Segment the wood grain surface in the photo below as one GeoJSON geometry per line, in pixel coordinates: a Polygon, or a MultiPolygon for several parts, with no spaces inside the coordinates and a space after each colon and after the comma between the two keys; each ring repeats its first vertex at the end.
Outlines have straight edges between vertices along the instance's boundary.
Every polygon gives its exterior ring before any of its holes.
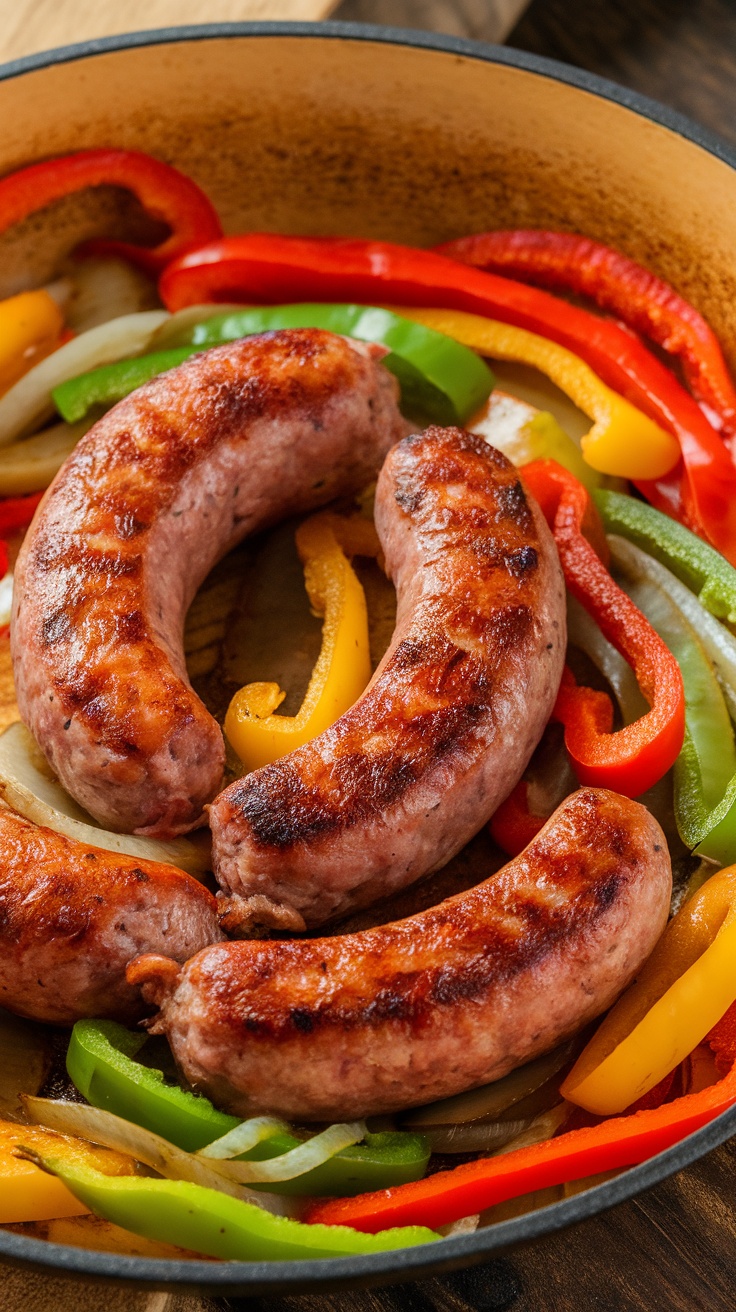
{"type": "MultiPolygon", "coordinates": [[[[736,1261],[736,1207],[734,1201],[736,1144],[732,1142],[656,1189],[596,1219],[476,1269],[420,1283],[386,1289],[261,1300],[208,1300],[185,1295],[145,1294],[75,1284],[0,1268],[0,1309],[4,1312],[197,1312],[427,1312],[689,1312],[734,1312],[736,1261]]],[[[676,107],[736,143],[736,5],[733,0],[588,0],[585,5],[563,0],[535,0],[510,36],[510,45],[563,59],[614,79],[676,107]]],[[[230,0],[220,6],[207,0],[148,0],[128,0],[125,17],[140,6],[149,16],[159,7],[176,11],[180,21],[221,17],[226,7],[244,18],[248,4],[230,0]]],[[[47,0],[3,0],[7,10],[0,41],[8,37],[22,45],[24,33],[16,15],[57,11],[47,0]]],[[[473,16],[466,35],[493,37],[492,16],[484,17],[481,4],[466,0],[453,13],[473,16]]],[[[336,16],[372,18],[370,0],[346,0],[336,16]]],[[[65,11],[113,11],[104,0],[60,0],[65,11]]],[[[297,2],[270,6],[272,16],[296,16],[297,2]]],[[[137,23],[123,23],[116,13],[114,31],[137,23]]],[[[147,18],[146,27],[161,20],[147,18]]]]}
{"type": "Polygon", "coordinates": [[[0,62],[69,43],[102,36],[192,23],[275,19],[294,20],[314,20],[326,18],[335,7],[337,0],[121,0],[49,0],[3,0],[0,4],[0,62]]]}

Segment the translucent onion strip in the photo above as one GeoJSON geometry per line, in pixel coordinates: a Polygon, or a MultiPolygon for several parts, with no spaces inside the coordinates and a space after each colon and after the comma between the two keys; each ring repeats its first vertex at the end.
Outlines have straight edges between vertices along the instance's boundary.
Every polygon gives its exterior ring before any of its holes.
{"type": "Polygon", "coordinates": [[[168,1179],[186,1181],[208,1187],[255,1204],[262,1209],[281,1215],[289,1214],[291,1210],[287,1200],[275,1195],[256,1193],[224,1176],[217,1167],[171,1144],[160,1136],[101,1109],[78,1103],[27,1096],[23,1100],[29,1119],[34,1123],[63,1134],[86,1139],[94,1143],[129,1155],[168,1179]]]}
{"type": "MultiPolygon", "coordinates": [[[[361,1122],[335,1124],[293,1149],[276,1157],[262,1161],[218,1161],[218,1168],[228,1179],[242,1184],[261,1183],[274,1183],[294,1179],[323,1164],[344,1149],[362,1141],[366,1133],[366,1125],[361,1122]]],[[[206,1150],[200,1150],[199,1157],[206,1157],[206,1150]]]]}
{"type": "Polygon", "coordinates": [[[5,446],[36,430],[55,413],[50,393],[59,384],[97,367],[145,352],[153,332],[169,317],[166,311],[153,310],[120,317],[94,328],[69,341],[44,359],[23,377],[0,398],[0,447],[5,446]]]}
{"type": "Polygon", "coordinates": [[[233,1158],[252,1149],[258,1144],[280,1132],[291,1133],[291,1128],[286,1122],[272,1117],[263,1116],[247,1119],[226,1134],[199,1150],[199,1154],[209,1159],[218,1159],[225,1160],[233,1158]]]}
{"type": "Polygon", "coordinates": [[[631,724],[647,713],[649,707],[639,688],[633,670],[621,655],[607,640],[596,623],[575,598],[568,594],[568,641],[586,654],[611,686],[619,706],[624,724],[631,724]]]}
{"type": "Polygon", "coordinates": [[[98,827],[90,816],[78,806],[52,774],[31,734],[20,722],[14,722],[0,736],[0,798],[10,807],[28,820],[51,829],[81,843],[143,859],[171,864],[198,878],[210,868],[208,849],[184,838],[166,841],[140,836],[114,833],[98,827]]]}
{"type": "Polygon", "coordinates": [[[9,626],[11,617],[14,580],[14,576],[12,572],[8,572],[0,581],[0,628],[9,626]]]}
{"type": "Polygon", "coordinates": [[[736,639],[722,623],[703,607],[696,596],[670,571],[658,561],[627,540],[616,535],[609,535],[609,539],[614,564],[618,563],[622,568],[631,567],[634,563],[638,569],[657,582],[668,595],[692,626],[713,666],[723,692],[732,720],[736,721],[736,639]]]}
{"type": "Polygon", "coordinates": [[[79,440],[94,422],[94,416],[88,416],[75,424],[59,423],[34,436],[15,443],[0,451],[0,497],[23,495],[43,490],[48,487],[58,470],[70,454],[79,440]]]}

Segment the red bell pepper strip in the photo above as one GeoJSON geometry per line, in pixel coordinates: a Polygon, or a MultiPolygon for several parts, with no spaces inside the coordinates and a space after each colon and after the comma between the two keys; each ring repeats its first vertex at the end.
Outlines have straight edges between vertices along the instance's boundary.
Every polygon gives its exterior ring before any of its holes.
{"type": "Polygon", "coordinates": [[[25,530],[30,524],[36,509],[44,494],[42,491],[29,495],[0,499],[0,538],[7,539],[25,530]]]}
{"type": "Polygon", "coordinates": [[[550,817],[534,815],[529,809],[529,783],[522,778],[502,804],[497,809],[490,821],[488,827],[494,841],[509,857],[515,857],[529,845],[550,817]]]}
{"type": "Polygon", "coordinates": [[[171,311],[196,303],[243,300],[268,302],[311,300],[439,306],[489,315],[547,337],[578,353],[605,382],[651,416],[678,439],[683,455],[683,490],[672,474],[649,490],[657,505],[681,517],[736,565],[736,469],[719,436],[698,405],[669,371],[627,329],[539,290],[460,263],[441,254],[382,242],[349,238],[307,238],[255,233],[215,241],[176,260],[165,269],[160,282],[161,297],[171,311]]]}
{"type": "Polygon", "coordinates": [[[570,671],[565,672],[553,715],[565,724],[565,744],[578,777],[584,783],[608,788],[636,798],[665,774],[679,755],[684,738],[685,708],[683,681],[676,659],[636,606],[617,585],[588,539],[593,536],[594,509],[584,486],[555,461],[537,461],[522,468],[523,481],[540,504],[552,528],[567,586],[634,670],[641,690],[652,709],[638,720],[612,734],[612,708],[608,696],[577,685],[570,671]]]}
{"type": "Polygon", "coordinates": [[[680,359],[686,380],[696,399],[706,408],[716,428],[729,437],[736,436],[736,390],[715,334],[699,312],[668,284],[620,252],[584,236],[553,231],[520,229],[484,233],[448,242],[436,248],[439,252],[475,267],[552,288],[590,297],[601,309],[611,312],[631,329],[651,339],[664,350],[680,359]]]}
{"type": "Polygon", "coordinates": [[[115,240],[95,239],[84,244],[81,252],[112,254],[128,259],[152,275],[158,274],[165,264],[188,250],[221,236],[222,228],[211,202],[194,182],[176,169],[142,152],[110,149],[93,149],[53,158],[17,171],[0,180],[0,233],[48,204],[84,188],[102,185],[119,186],[133,192],[150,216],[167,224],[171,229],[171,234],[155,247],[147,248],[115,240]]]}
{"type": "Polygon", "coordinates": [[[368,1233],[403,1225],[443,1226],[515,1197],[547,1187],[638,1164],[662,1152],[714,1119],[736,1102],[736,1065],[732,1065],[726,1077],[713,1085],[655,1108],[605,1120],[596,1125],[571,1131],[544,1142],[496,1157],[477,1160],[408,1184],[350,1198],[316,1202],[307,1210],[307,1222],[350,1226],[368,1233]]]}

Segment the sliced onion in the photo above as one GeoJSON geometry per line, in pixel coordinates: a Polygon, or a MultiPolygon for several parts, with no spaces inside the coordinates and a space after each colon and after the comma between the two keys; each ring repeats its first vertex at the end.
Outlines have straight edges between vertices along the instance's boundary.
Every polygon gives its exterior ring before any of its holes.
{"type": "Polygon", "coordinates": [[[250,1150],[259,1143],[280,1132],[290,1132],[290,1126],[285,1122],[272,1117],[263,1116],[248,1119],[199,1151],[202,1156],[214,1159],[228,1160],[250,1150]]]}
{"type": "Polygon", "coordinates": [[[59,423],[34,436],[15,443],[0,452],[0,496],[16,496],[44,490],[50,483],[79,440],[94,422],[94,416],[90,415],[75,424],[59,423]]]}
{"type": "Polygon", "coordinates": [[[497,1155],[501,1155],[550,1140],[565,1123],[569,1117],[572,1109],[569,1102],[560,1102],[556,1106],[537,1117],[523,1130],[514,1138],[500,1148],[497,1155]]]}
{"type": "Polygon", "coordinates": [[[14,580],[14,576],[12,572],[7,572],[0,581],[0,627],[5,627],[9,625],[11,617],[14,580]]]}
{"type": "Polygon", "coordinates": [[[629,541],[617,535],[610,535],[609,540],[613,561],[624,569],[633,570],[638,577],[647,576],[657,582],[683,614],[697,634],[703,648],[712,664],[725,698],[731,718],[736,722],[736,639],[722,623],[701,605],[697,597],[673,574],[662,564],[629,541]]]}
{"type": "Polygon", "coordinates": [[[114,833],[101,828],[66,792],[53,774],[29,731],[19,722],[14,722],[0,736],[0,798],[16,812],[35,823],[52,829],[78,842],[142,859],[171,864],[198,878],[211,868],[206,844],[200,845],[186,838],[165,841],[141,836],[114,833]]]}
{"type": "Polygon", "coordinates": [[[152,352],[166,350],[176,347],[191,344],[191,329],[198,324],[214,317],[240,311],[247,307],[242,304],[214,303],[186,307],[168,316],[152,337],[149,348],[152,352]]]}
{"type": "Polygon", "coordinates": [[[448,1125],[497,1121],[502,1113],[534,1092],[560,1071],[573,1054],[575,1041],[571,1041],[513,1071],[502,1079],[476,1089],[411,1110],[401,1118],[402,1126],[423,1130],[437,1125],[447,1129],[448,1125]]]}
{"type": "Polygon", "coordinates": [[[480,1214],[473,1215],[459,1219],[445,1226],[436,1227],[438,1233],[445,1237],[453,1237],[464,1234],[474,1233],[478,1228],[480,1221],[480,1214]]]}
{"type": "Polygon", "coordinates": [[[84,333],[65,344],[44,359],[24,376],[0,398],[0,447],[5,446],[34,431],[55,413],[50,393],[59,384],[97,367],[136,355],[146,350],[153,333],[168,317],[167,311],[155,310],[119,317],[84,333]]]}
{"type": "Polygon", "coordinates": [[[533,1123],[533,1117],[519,1120],[481,1122],[422,1128],[422,1132],[428,1141],[431,1151],[441,1153],[494,1152],[517,1137],[533,1123]]]}
{"type": "Polygon", "coordinates": [[[65,266],[69,275],[64,281],[68,287],[65,305],[66,320],[75,333],[82,334],[113,319],[161,307],[154,284],[143,273],[127,262],[117,258],[86,258],[78,260],[72,259],[65,266]]]}
{"type": "MultiPolygon", "coordinates": [[[[296,1147],[276,1157],[262,1161],[229,1161],[218,1160],[218,1167],[226,1178],[242,1184],[261,1183],[274,1183],[294,1179],[320,1166],[344,1149],[362,1141],[366,1133],[366,1125],[362,1122],[335,1124],[296,1147]]],[[[199,1151],[198,1157],[210,1159],[206,1148],[199,1151]]]]}
{"type": "Polygon", "coordinates": [[[615,694],[625,725],[630,724],[645,715],[650,708],[640,690],[633,670],[621,655],[607,640],[596,623],[575,598],[568,594],[568,641],[585,653],[606,679],[615,694]]]}
{"type": "Polygon", "coordinates": [[[198,1156],[184,1151],[152,1132],[104,1110],[84,1104],[29,1096],[22,1099],[30,1121],[60,1133],[86,1139],[93,1143],[127,1154],[171,1180],[183,1180],[208,1187],[253,1203],[265,1210],[284,1215],[292,1210],[287,1201],[276,1195],[256,1193],[224,1176],[217,1166],[206,1163],[198,1156]]]}

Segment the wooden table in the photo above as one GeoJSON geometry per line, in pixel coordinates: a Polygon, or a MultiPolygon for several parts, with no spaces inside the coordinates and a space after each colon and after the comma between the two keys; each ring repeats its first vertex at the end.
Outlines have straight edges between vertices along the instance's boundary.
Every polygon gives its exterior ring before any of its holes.
{"type": "MultiPolygon", "coordinates": [[[[735,1140],[656,1189],[596,1219],[475,1270],[394,1289],[260,1300],[204,1300],[185,1296],[149,1295],[68,1284],[0,1268],[0,1312],[215,1312],[409,1312],[694,1312],[733,1312],[736,1302],[736,1203],[734,1196],[736,1149],[735,1140]]],[[[508,39],[513,46],[562,59],[614,79],[672,105],[736,143],[736,5],[733,0],[589,0],[583,5],[564,0],[535,0],[508,39]]],[[[422,12],[418,0],[410,0],[414,25],[433,26],[445,8],[453,10],[453,29],[479,38],[495,35],[496,27],[485,15],[483,0],[465,0],[449,7],[432,0],[422,12]]],[[[248,6],[245,0],[197,1],[202,19],[224,16],[219,9],[248,6]]],[[[368,18],[371,0],[345,0],[335,16],[368,18]]],[[[271,15],[296,16],[300,0],[271,7],[271,15]]],[[[13,13],[25,5],[40,12],[51,0],[16,0],[13,13]]],[[[176,0],[183,14],[190,18],[193,0],[176,0]]],[[[11,19],[1,36],[15,31],[14,42],[24,38],[11,19]]],[[[148,11],[173,0],[146,0],[148,11]]]]}

